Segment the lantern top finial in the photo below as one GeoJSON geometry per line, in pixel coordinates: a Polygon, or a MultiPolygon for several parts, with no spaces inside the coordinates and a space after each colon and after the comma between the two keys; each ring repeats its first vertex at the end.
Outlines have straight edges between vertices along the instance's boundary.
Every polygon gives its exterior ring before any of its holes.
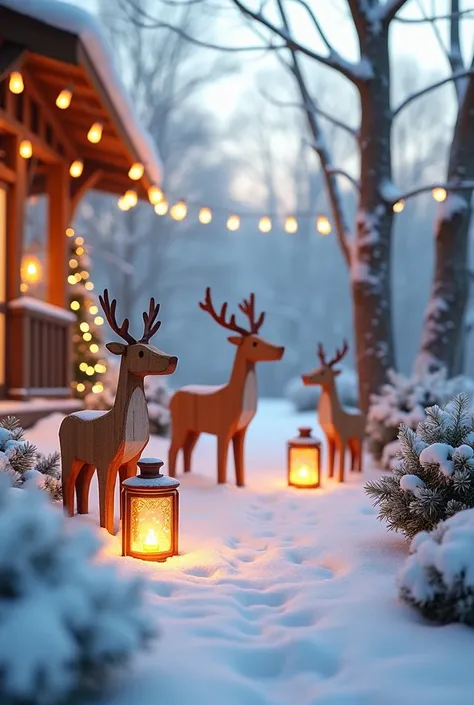
{"type": "Polygon", "coordinates": [[[301,427],[298,429],[300,436],[300,438],[310,438],[311,436],[312,428],[310,427],[301,427]]]}
{"type": "Polygon", "coordinates": [[[161,459],[155,458],[141,458],[137,464],[140,470],[140,476],[146,478],[157,478],[162,476],[161,469],[165,463],[161,459]]]}
{"type": "Polygon", "coordinates": [[[163,460],[156,458],[141,458],[137,464],[140,470],[139,474],[134,477],[129,478],[123,481],[122,485],[132,487],[179,488],[179,482],[173,478],[160,472],[164,464],[163,460]]]}

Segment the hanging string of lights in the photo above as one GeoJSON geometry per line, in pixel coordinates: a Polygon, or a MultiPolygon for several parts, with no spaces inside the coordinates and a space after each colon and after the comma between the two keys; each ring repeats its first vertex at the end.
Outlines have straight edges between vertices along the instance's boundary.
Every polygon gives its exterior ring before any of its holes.
{"type": "MultiPolygon", "coordinates": [[[[197,211],[197,218],[201,224],[206,225],[211,224],[215,212],[226,212],[226,228],[231,232],[239,231],[243,219],[250,218],[258,218],[258,229],[264,234],[270,233],[274,226],[274,222],[280,217],[276,214],[269,214],[261,215],[248,212],[236,214],[222,207],[213,207],[187,202],[183,198],[171,204],[161,188],[153,184],[148,190],[148,198],[156,214],[161,217],[168,215],[175,221],[183,221],[188,215],[188,206],[192,205],[197,211]]],[[[331,234],[332,226],[328,217],[323,214],[299,213],[284,216],[283,224],[286,232],[292,234],[298,233],[299,221],[310,218],[315,218],[316,230],[323,235],[331,234]]],[[[135,207],[138,202],[138,193],[133,189],[128,189],[118,200],[118,208],[125,212],[135,207]]],[[[59,109],[66,110],[70,105],[73,98],[73,86],[66,86],[59,93],[56,99],[56,105],[59,109]]],[[[102,140],[104,126],[100,121],[94,121],[87,132],[87,137],[91,144],[97,144],[102,140]]],[[[15,71],[10,74],[9,81],[9,90],[16,95],[21,94],[24,89],[24,82],[21,72],[15,71]]],[[[131,181],[137,181],[142,178],[145,168],[142,163],[136,162],[129,167],[128,176],[131,181]]],[[[19,144],[19,155],[25,159],[30,159],[33,155],[33,147],[30,141],[26,139],[19,144]]],[[[70,165],[69,171],[71,178],[78,178],[83,174],[84,164],[82,160],[76,159],[70,165]]],[[[432,195],[435,201],[441,203],[446,199],[447,195],[445,188],[439,186],[432,189],[432,195]]],[[[402,199],[393,204],[393,212],[402,213],[406,202],[402,199]]]]}

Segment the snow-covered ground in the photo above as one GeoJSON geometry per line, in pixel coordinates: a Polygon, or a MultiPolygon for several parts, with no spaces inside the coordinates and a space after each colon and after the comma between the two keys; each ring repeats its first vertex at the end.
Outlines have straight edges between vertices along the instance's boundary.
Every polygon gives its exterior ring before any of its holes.
{"type": "MultiPolygon", "coordinates": [[[[366,478],[376,476],[377,470],[367,467],[362,477],[349,474],[343,486],[325,479],[321,490],[289,490],[286,485],[286,441],[303,425],[312,425],[318,435],[315,413],[294,414],[285,402],[262,401],[248,435],[246,450],[246,489],[234,487],[233,464],[229,461],[228,486],[216,486],[215,439],[204,436],[196,446],[193,473],[181,479],[180,556],[158,565],[120,557],[119,537],[112,538],[103,532],[106,554],[116,559],[124,572],[141,572],[149,581],[148,599],[150,619],[158,623],[162,636],[148,653],[139,656],[100,705],[471,705],[474,697],[473,630],[458,625],[439,627],[424,623],[420,616],[398,601],[395,576],[408,552],[405,540],[386,531],[364,493],[363,484],[366,478]]],[[[39,423],[27,436],[44,452],[57,448],[57,431],[61,417],[54,416],[39,423]]],[[[167,458],[167,441],[153,437],[145,454],[167,458]]]]}

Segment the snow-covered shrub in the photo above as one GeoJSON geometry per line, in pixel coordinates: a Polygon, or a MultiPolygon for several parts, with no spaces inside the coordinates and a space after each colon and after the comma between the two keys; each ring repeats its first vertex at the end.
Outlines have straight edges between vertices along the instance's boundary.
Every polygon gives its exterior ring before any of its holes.
{"type": "Polygon", "coordinates": [[[379,510],[379,519],[387,521],[388,529],[403,532],[409,539],[420,531],[430,531],[440,522],[462,510],[474,507],[474,419],[470,410],[471,404],[466,394],[459,394],[442,409],[436,406],[426,409],[426,418],[418,426],[416,432],[402,423],[400,430],[401,458],[393,472],[365,485],[365,489],[379,510]]]}
{"type": "Polygon", "coordinates": [[[474,627],[474,508],[460,512],[442,523],[432,532],[421,532],[415,536],[412,542],[409,556],[399,576],[400,597],[409,604],[417,608],[426,618],[443,624],[458,622],[474,627]]]}
{"type": "MultiPolygon", "coordinates": [[[[167,384],[166,377],[160,375],[146,377],[144,387],[147,401],[150,427],[150,433],[164,436],[168,434],[170,423],[169,405],[172,393],[167,384]]],[[[102,378],[103,391],[98,393],[91,393],[85,397],[86,409],[107,410],[113,407],[117,387],[119,367],[115,362],[108,362],[107,371],[102,378]]]]}
{"type": "Polygon", "coordinates": [[[390,471],[395,466],[400,447],[397,437],[399,428],[402,423],[415,431],[419,422],[423,420],[425,408],[436,405],[442,406],[459,393],[465,392],[472,397],[474,393],[474,380],[460,376],[448,380],[444,369],[433,373],[423,373],[410,377],[389,370],[389,382],[383,386],[379,394],[372,395],[367,424],[367,432],[370,451],[377,460],[381,460],[384,468],[390,471]]]}
{"type": "Polygon", "coordinates": [[[21,492],[12,488],[6,477],[0,479],[0,702],[4,705],[63,705],[73,702],[75,697],[103,685],[113,666],[122,666],[135,651],[144,646],[153,635],[149,620],[143,610],[142,586],[140,581],[121,578],[113,566],[95,561],[99,542],[89,529],[78,530],[76,523],[65,520],[61,511],[45,499],[45,494],[32,487],[21,492]]]}
{"type": "Polygon", "coordinates": [[[25,432],[15,417],[8,416],[0,420],[0,471],[8,474],[16,487],[22,487],[28,484],[33,484],[49,493],[54,500],[60,500],[62,496],[61,476],[59,466],[60,455],[56,452],[47,456],[40,454],[34,445],[25,440],[25,432]]]}
{"type": "MultiPolygon", "coordinates": [[[[305,386],[300,377],[294,377],[286,385],[284,394],[287,399],[292,402],[297,412],[311,411],[315,410],[320,397],[321,389],[320,385],[309,386],[305,386]]],[[[357,407],[358,400],[357,379],[356,373],[352,369],[343,368],[336,379],[336,384],[341,404],[346,407],[357,407]]]]}

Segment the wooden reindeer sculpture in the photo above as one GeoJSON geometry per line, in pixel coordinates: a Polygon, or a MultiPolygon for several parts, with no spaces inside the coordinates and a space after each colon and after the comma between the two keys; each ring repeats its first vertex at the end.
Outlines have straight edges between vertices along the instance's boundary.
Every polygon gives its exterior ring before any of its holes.
{"type": "Polygon", "coordinates": [[[175,477],[177,453],[183,449],[185,473],[190,471],[192,452],[201,432],[216,435],[218,445],[217,462],[219,483],[226,483],[228,449],[231,439],[233,443],[236,477],[236,485],[244,486],[244,441],[247,428],[257,410],[257,386],[255,370],[255,363],[261,361],[276,361],[283,357],[285,347],[278,347],[260,338],[258,334],[266,316],[263,312],[255,319],[255,298],[253,293],[238,306],[249,321],[249,329],[238,326],[234,313],[226,321],[227,303],[223,304],[218,315],[211,301],[211,290],[207,288],[204,302],[200,302],[201,309],[209,313],[215,321],[224,328],[237,334],[229,337],[228,341],[237,346],[236,354],[230,379],[227,385],[217,386],[187,386],[178,391],[171,400],[172,436],[169,454],[169,475],[175,477]]]}
{"type": "Polygon", "coordinates": [[[97,469],[99,493],[100,525],[110,532],[114,533],[114,494],[117,471],[121,480],[135,475],[137,462],[149,439],[149,425],[147,407],[143,384],[145,376],[173,374],[179,361],[149,344],[149,340],[155,335],[161,324],[157,319],[160,307],[151,297],[148,313],[143,312],[144,330],[141,340],[136,340],[128,331],[130,322],[126,318],[119,328],[115,315],[117,302],[114,298],[111,303],[106,289],[100,302],[110,326],[126,343],[114,342],[106,346],[111,353],[122,356],[115,402],[111,411],[82,411],[69,415],[63,420],[59,432],[62,462],[63,501],[65,507],[72,516],[74,509],[74,489],[76,493],[78,513],[88,513],[89,488],[95,469],[97,469]]]}
{"type": "Polygon", "coordinates": [[[302,380],[305,385],[320,385],[322,390],[318,406],[318,414],[319,422],[327,438],[328,446],[328,474],[331,478],[334,473],[335,452],[337,448],[339,457],[339,481],[344,482],[344,467],[346,448],[351,451],[351,469],[362,472],[362,446],[365,433],[366,418],[360,410],[347,411],[342,408],[339,402],[335,379],[341,372],[333,367],[344,357],[348,350],[348,343],[344,341],[343,346],[329,362],[327,362],[322,344],[318,344],[318,354],[321,365],[310,372],[302,375],[302,380]]]}

